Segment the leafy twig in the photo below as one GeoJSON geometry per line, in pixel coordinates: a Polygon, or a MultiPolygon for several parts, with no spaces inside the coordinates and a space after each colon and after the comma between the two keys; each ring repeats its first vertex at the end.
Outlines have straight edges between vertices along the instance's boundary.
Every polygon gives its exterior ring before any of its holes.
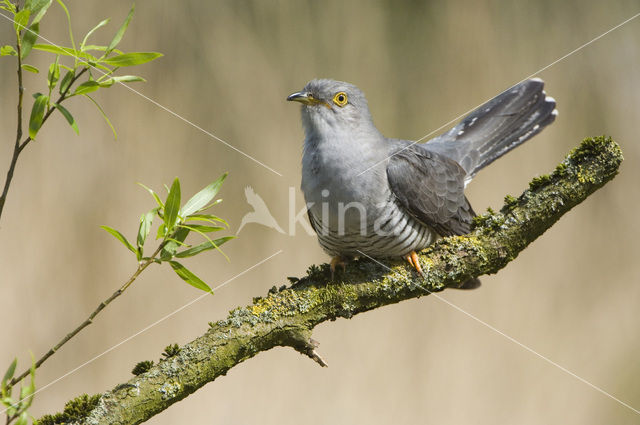
{"type": "Polygon", "coordinates": [[[123,53],[115,48],[121,40],[131,20],[134,10],[134,6],[108,46],[85,45],[88,39],[97,29],[107,24],[108,20],[102,21],[85,36],[78,51],[71,30],[71,19],[67,8],[62,0],[56,0],[65,13],[67,20],[71,47],[63,47],[46,44],[34,44],[38,37],[40,22],[53,0],[27,1],[22,9],[15,3],[8,0],[1,0],[0,9],[8,11],[14,16],[14,26],[16,38],[16,50],[11,46],[1,46],[0,56],[16,56],[18,67],[18,106],[16,138],[12,157],[0,199],[0,218],[1,218],[20,154],[25,147],[35,138],[36,134],[55,109],[59,110],[77,134],[78,128],[72,114],[60,104],[68,98],[81,94],[89,98],[98,108],[116,136],[115,129],[100,106],[86,94],[102,88],[109,88],[115,83],[145,81],[142,77],[130,75],[120,76],[111,76],[118,68],[139,65],[153,60],[163,55],[153,52],[141,52],[123,53]],[[56,58],[49,68],[48,95],[38,93],[34,94],[35,100],[29,121],[29,136],[23,140],[23,99],[24,95],[23,76],[23,69],[38,73],[38,69],[23,62],[32,49],[54,53],[56,58]],[[58,82],[60,67],[66,68],[68,72],[60,83],[60,96],[55,103],[51,103],[51,92],[58,82]],[[91,75],[91,67],[106,71],[107,80],[100,79],[96,81],[91,75]],[[72,94],[71,86],[88,71],[89,79],[78,86],[72,94]],[[73,68],[58,63],[61,56],[74,58],[73,68]],[[93,56],[88,50],[105,51],[99,59],[93,56]],[[111,52],[117,55],[110,57],[111,52]]]}
{"type": "MultiPolygon", "coordinates": [[[[64,345],[85,328],[90,325],[98,314],[125,291],[150,264],[168,262],[179,277],[191,285],[206,292],[213,292],[208,285],[174,258],[183,258],[193,256],[210,249],[216,249],[224,255],[219,247],[234,236],[228,236],[213,240],[205,234],[225,229],[225,226],[182,225],[187,219],[204,220],[226,224],[225,220],[202,212],[216,204],[211,202],[217,194],[227,174],[224,174],[192,197],[181,208],[180,184],[179,179],[175,179],[164,203],[153,190],[145,187],[159,205],[141,216],[135,246],[119,231],[107,226],[101,226],[117,239],[129,250],[134,253],[138,262],[138,267],[128,280],[108,298],[99,304],[89,316],[34,363],[33,370],[38,368],[64,345]],[[144,256],[144,244],[150,232],[153,219],[156,214],[164,220],[157,233],[162,240],[150,258],[144,256]],[[184,243],[191,230],[203,235],[206,241],[194,247],[184,243]],[[179,248],[184,246],[188,248],[179,252],[179,248]]],[[[7,387],[11,387],[26,377],[31,372],[28,370],[10,380],[7,387]]]]}

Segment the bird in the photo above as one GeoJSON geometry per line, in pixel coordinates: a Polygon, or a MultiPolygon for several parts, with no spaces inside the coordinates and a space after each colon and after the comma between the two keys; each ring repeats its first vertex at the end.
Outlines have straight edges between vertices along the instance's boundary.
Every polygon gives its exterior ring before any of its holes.
{"type": "Polygon", "coordinates": [[[249,212],[242,217],[241,223],[236,233],[238,235],[244,226],[249,223],[257,223],[276,230],[281,233],[286,233],[279,225],[271,213],[263,199],[257,194],[251,186],[247,186],[245,189],[245,196],[248,203],[252,206],[254,211],[249,212]]]}
{"type": "MultiPolygon", "coordinates": [[[[304,133],[301,188],[307,204],[308,218],[324,251],[332,257],[330,264],[332,277],[338,264],[344,269],[349,260],[360,257],[379,259],[404,258],[418,273],[423,274],[417,253],[442,237],[469,234],[475,213],[464,193],[465,187],[480,170],[537,134],[557,117],[556,101],[544,92],[544,82],[537,77],[516,84],[475,109],[448,131],[424,143],[385,137],[375,126],[364,93],[353,84],[329,79],[315,79],[308,82],[301,91],[293,92],[286,100],[301,103],[301,117],[304,133]]],[[[479,286],[479,280],[471,279],[460,286],[465,289],[479,286]]]]}

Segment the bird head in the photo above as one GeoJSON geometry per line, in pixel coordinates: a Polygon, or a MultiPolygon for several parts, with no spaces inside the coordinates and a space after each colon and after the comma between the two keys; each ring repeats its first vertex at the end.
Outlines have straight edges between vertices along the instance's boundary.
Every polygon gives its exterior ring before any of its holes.
{"type": "Polygon", "coordinates": [[[287,97],[287,101],[295,101],[302,104],[302,120],[307,134],[339,132],[341,134],[347,134],[352,131],[375,130],[366,99],[362,91],[352,84],[328,79],[315,79],[306,84],[302,91],[296,92],[287,97]]]}

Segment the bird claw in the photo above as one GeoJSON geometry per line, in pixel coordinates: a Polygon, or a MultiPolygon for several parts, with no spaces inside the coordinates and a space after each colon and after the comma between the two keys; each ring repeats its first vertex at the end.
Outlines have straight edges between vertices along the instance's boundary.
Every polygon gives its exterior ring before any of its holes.
{"type": "Polygon", "coordinates": [[[415,251],[411,251],[410,253],[405,256],[405,258],[410,265],[421,275],[424,276],[424,273],[421,267],[418,255],[415,251]]]}
{"type": "Polygon", "coordinates": [[[345,258],[340,256],[335,256],[331,259],[330,264],[331,276],[331,280],[334,280],[335,270],[337,265],[341,266],[344,273],[346,270],[346,265],[347,263],[345,258]]]}

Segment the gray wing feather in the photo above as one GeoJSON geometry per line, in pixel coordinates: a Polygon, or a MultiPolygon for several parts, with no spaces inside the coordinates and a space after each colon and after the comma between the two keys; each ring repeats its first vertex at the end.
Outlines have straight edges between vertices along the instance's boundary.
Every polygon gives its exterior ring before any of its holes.
{"type": "Polygon", "coordinates": [[[411,215],[419,221],[429,226],[442,236],[459,235],[469,232],[472,218],[475,214],[464,194],[464,182],[466,174],[465,170],[454,161],[440,154],[426,150],[420,145],[411,145],[399,151],[388,160],[387,175],[391,190],[402,207],[411,215]]]}
{"type": "Polygon", "coordinates": [[[530,79],[512,87],[476,109],[448,132],[429,141],[424,145],[426,149],[438,152],[458,162],[465,170],[471,178],[481,169],[538,133],[546,126],[552,123],[557,115],[555,99],[547,96],[543,89],[545,83],[539,79],[530,79]]]}

